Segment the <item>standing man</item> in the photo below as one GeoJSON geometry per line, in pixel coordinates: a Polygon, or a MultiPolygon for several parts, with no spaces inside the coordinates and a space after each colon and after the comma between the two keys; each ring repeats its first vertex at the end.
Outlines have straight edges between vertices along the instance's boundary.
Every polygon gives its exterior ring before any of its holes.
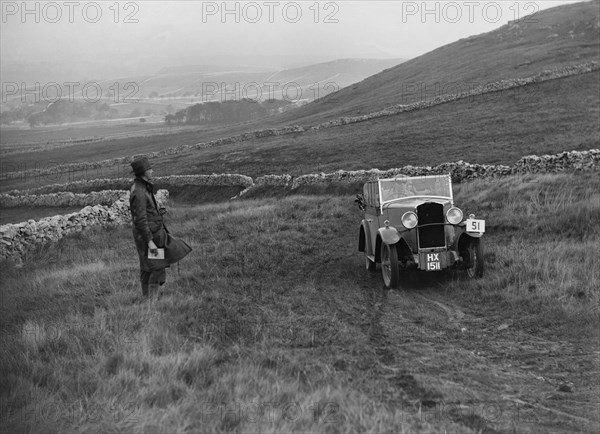
{"type": "Polygon", "coordinates": [[[152,180],[153,170],[147,158],[143,157],[133,161],[131,165],[136,178],[130,190],[130,209],[132,217],[134,241],[138,252],[140,264],[140,277],[143,296],[149,296],[149,290],[156,292],[160,286],[166,282],[166,272],[164,267],[159,268],[148,259],[148,251],[154,255],[158,254],[156,239],[158,243],[161,237],[164,241],[165,236],[161,236],[164,232],[163,219],[154,196],[152,180]]]}

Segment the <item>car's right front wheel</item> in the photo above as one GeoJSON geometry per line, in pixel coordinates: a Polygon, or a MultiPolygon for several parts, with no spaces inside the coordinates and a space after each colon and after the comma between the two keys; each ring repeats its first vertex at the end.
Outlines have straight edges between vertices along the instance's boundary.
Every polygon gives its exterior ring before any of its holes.
{"type": "Polygon", "coordinates": [[[398,288],[400,275],[398,257],[397,250],[395,245],[389,245],[385,243],[381,243],[381,267],[384,284],[387,289],[394,289],[398,288]]]}
{"type": "Polygon", "coordinates": [[[466,273],[469,278],[479,278],[483,276],[484,268],[483,245],[481,239],[474,239],[470,241],[466,251],[466,257],[468,264],[465,270],[466,273]]]}

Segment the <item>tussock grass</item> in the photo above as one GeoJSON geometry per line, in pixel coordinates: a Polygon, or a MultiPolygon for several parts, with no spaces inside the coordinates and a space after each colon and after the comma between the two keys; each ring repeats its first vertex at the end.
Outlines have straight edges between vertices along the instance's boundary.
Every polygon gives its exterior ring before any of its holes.
{"type": "MultiPolygon", "coordinates": [[[[485,255],[488,271],[486,278],[478,282],[463,282],[451,286],[450,290],[472,291],[488,299],[499,299],[510,314],[527,312],[533,315],[520,319],[541,330],[550,326],[548,332],[555,332],[555,324],[571,324],[563,331],[578,335],[583,327],[595,326],[600,316],[600,260],[597,253],[600,249],[600,180],[596,174],[529,175],[498,180],[479,181],[458,185],[456,201],[467,210],[475,210],[480,203],[479,218],[485,218],[488,224],[485,242],[485,255]]],[[[588,333],[597,337],[592,328],[588,328],[588,333]]]]}
{"type": "MultiPolygon", "coordinates": [[[[33,252],[22,269],[4,268],[0,325],[3,343],[0,358],[2,399],[0,409],[3,430],[14,432],[399,432],[468,432],[468,426],[446,418],[427,423],[400,403],[388,401],[384,381],[370,371],[378,361],[371,328],[363,324],[368,317],[368,305],[378,301],[380,281],[367,275],[355,246],[361,215],[351,194],[266,198],[193,206],[174,206],[168,215],[171,232],[186,239],[195,250],[177,267],[170,268],[164,294],[143,301],[138,281],[138,266],[130,228],[92,229],[62,240],[53,248],[33,252]]],[[[472,282],[449,275],[439,289],[457,300],[469,303],[493,317],[513,319],[516,326],[588,341],[599,325],[599,246],[597,178],[586,174],[562,174],[474,182],[457,186],[456,203],[487,220],[486,251],[487,277],[472,282]]],[[[424,396],[430,393],[415,383],[413,389],[424,396]]],[[[397,377],[406,387],[412,377],[397,377]]]]}

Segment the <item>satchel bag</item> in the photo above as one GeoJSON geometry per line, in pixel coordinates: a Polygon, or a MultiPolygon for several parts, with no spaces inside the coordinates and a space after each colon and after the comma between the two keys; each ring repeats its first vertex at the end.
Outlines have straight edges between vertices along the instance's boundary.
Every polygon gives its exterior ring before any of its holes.
{"type": "Polygon", "coordinates": [[[165,268],[171,264],[179,261],[189,254],[193,250],[185,241],[171,236],[167,229],[163,224],[159,230],[153,234],[153,240],[158,248],[164,248],[164,259],[157,259],[149,258],[148,260],[153,270],[159,270],[165,268]]]}

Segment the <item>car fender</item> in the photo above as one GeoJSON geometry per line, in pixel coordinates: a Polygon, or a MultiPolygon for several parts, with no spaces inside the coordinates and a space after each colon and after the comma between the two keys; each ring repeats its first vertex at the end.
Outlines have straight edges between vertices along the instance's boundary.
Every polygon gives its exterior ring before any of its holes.
{"type": "Polygon", "coordinates": [[[383,243],[390,245],[396,244],[401,238],[399,233],[396,228],[392,227],[383,227],[378,230],[378,233],[383,243]]]}
{"type": "Polygon", "coordinates": [[[372,249],[373,251],[373,243],[372,243],[370,230],[368,224],[366,220],[362,220],[361,225],[359,231],[359,241],[358,252],[364,252],[366,251],[369,255],[373,254],[372,249]]]}
{"type": "Polygon", "coordinates": [[[366,238],[366,233],[364,220],[363,220],[359,228],[358,250],[360,252],[364,252],[367,247],[366,243],[367,239],[366,238]]]}
{"type": "Polygon", "coordinates": [[[481,238],[483,234],[471,234],[464,232],[457,237],[455,246],[457,251],[462,251],[464,248],[466,243],[473,239],[477,239],[481,238]]]}
{"type": "Polygon", "coordinates": [[[483,238],[481,237],[485,234],[484,233],[466,232],[466,229],[464,225],[463,226],[459,226],[461,230],[460,232],[461,232],[458,236],[458,238],[460,238],[464,236],[469,237],[474,239],[483,238]]]}

